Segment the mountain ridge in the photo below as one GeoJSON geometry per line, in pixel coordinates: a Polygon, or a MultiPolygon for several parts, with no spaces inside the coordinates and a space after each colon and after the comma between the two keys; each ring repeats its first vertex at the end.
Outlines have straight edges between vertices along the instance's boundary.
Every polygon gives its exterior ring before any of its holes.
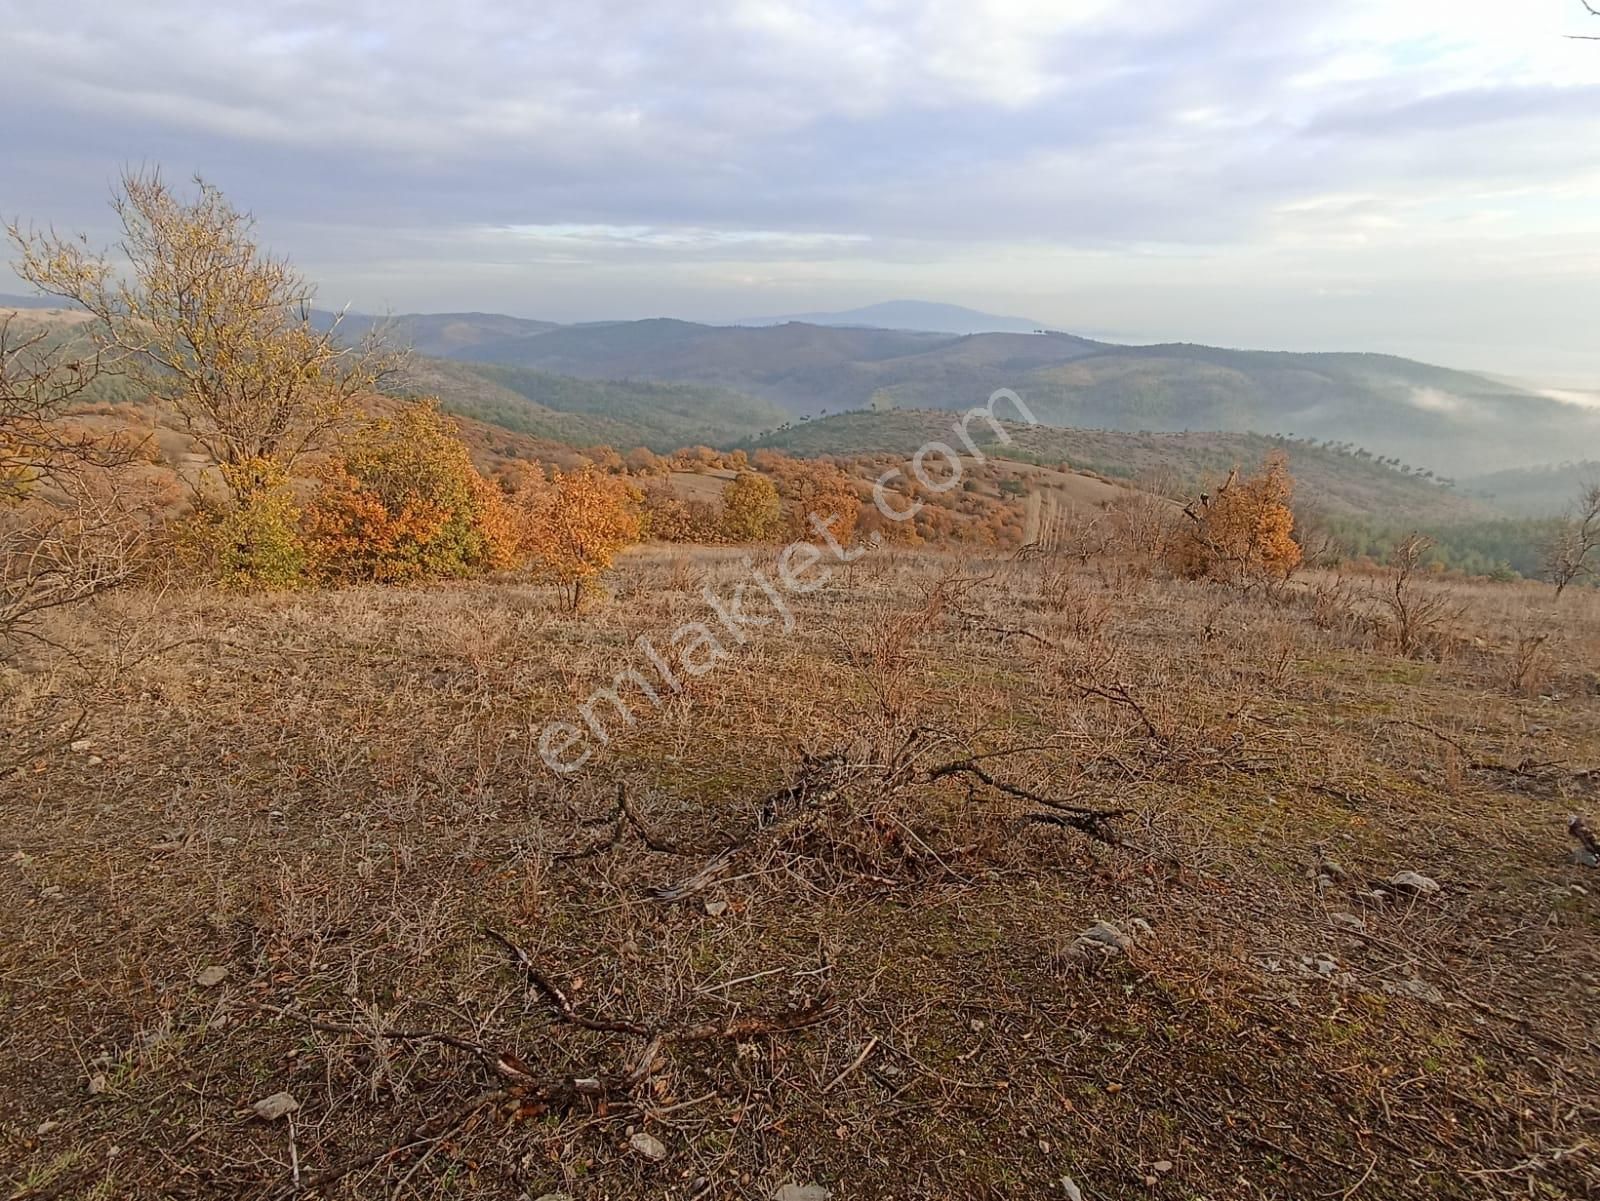
{"type": "Polygon", "coordinates": [[[997,315],[954,304],[903,299],[878,303],[842,311],[822,311],[770,317],[743,318],[728,323],[735,326],[754,327],[795,323],[837,327],[842,326],[957,334],[996,332],[1032,334],[1046,329],[1046,324],[1029,318],[997,315]]]}

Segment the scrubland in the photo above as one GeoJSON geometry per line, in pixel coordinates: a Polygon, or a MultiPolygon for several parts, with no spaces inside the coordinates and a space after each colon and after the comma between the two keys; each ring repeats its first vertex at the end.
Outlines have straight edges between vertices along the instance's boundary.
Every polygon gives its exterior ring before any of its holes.
{"type": "Polygon", "coordinates": [[[759,551],[640,547],[623,555],[604,598],[568,614],[550,587],[511,580],[237,596],[173,585],[115,592],[51,616],[6,678],[0,763],[0,1152],[6,1197],[687,1198],[1566,1197],[1600,1190],[1600,874],[1574,858],[1568,815],[1600,816],[1600,593],[1417,580],[1417,596],[1442,598],[1403,657],[1380,579],[1303,574],[1273,598],[1159,576],[1115,555],[1029,558],[875,549],[791,603],[795,628],[754,627],[712,670],[635,703],[579,772],[552,772],[538,739],[685,621],[714,622],[703,590],[725,599],[759,551]],[[256,1103],[286,1092],[293,1111],[264,1118],[256,1103]]]}

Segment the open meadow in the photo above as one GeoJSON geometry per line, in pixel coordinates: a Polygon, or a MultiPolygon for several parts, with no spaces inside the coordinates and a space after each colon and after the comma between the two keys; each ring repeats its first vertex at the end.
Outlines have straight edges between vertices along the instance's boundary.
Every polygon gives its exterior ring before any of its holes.
{"type": "Polygon", "coordinates": [[[846,566],[825,561],[780,605],[750,582],[770,550],[645,546],[628,551],[585,611],[566,612],[553,587],[519,579],[245,595],[149,584],[51,613],[5,680],[0,788],[0,1194],[12,1201],[75,1197],[662,1199],[1575,1197],[1600,1193],[1600,875],[1574,852],[1569,815],[1600,819],[1600,592],[1416,580],[1425,615],[1402,656],[1386,577],[1303,573],[1273,597],[1157,573],[1126,556],[871,549],[846,566]],[[711,635],[692,671],[664,650],[695,624],[711,635]]]}

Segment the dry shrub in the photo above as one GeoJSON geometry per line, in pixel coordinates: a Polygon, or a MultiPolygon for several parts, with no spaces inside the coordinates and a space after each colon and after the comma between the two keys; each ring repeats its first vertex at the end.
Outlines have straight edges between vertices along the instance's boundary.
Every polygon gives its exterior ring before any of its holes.
{"type": "Polygon", "coordinates": [[[1549,632],[1523,632],[1518,638],[1508,666],[1508,684],[1511,691],[1519,695],[1536,695],[1546,690],[1552,681],[1554,672],[1554,660],[1548,649],[1549,632]]]}
{"type": "Polygon", "coordinates": [[[157,519],[150,495],[121,487],[112,473],[90,471],[64,480],[48,497],[36,496],[0,506],[0,659],[14,639],[42,614],[77,603],[137,579],[145,568],[157,519]]]}
{"type": "Polygon", "coordinates": [[[1433,543],[1428,537],[1413,532],[1396,546],[1390,558],[1391,582],[1380,597],[1390,616],[1389,630],[1396,650],[1405,658],[1426,656],[1442,657],[1448,645],[1451,628],[1464,615],[1465,607],[1450,589],[1423,580],[1424,560],[1433,543]]]}

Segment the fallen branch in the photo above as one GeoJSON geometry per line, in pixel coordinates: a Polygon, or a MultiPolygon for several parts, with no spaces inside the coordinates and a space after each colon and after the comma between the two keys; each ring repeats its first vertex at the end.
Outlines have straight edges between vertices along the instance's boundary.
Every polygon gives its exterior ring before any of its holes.
{"type": "MultiPolygon", "coordinates": [[[[640,1058],[646,1073],[655,1048],[666,1045],[727,1039],[738,1041],[793,1031],[820,1024],[837,1015],[839,1010],[821,998],[773,1015],[737,1018],[724,1022],[703,1023],[679,1027],[648,1026],[637,1022],[594,1019],[578,1013],[562,989],[535,965],[529,955],[507,936],[487,928],[484,934],[507,950],[522,969],[530,984],[554,1008],[561,1019],[569,1024],[597,1032],[619,1033],[648,1039],[647,1055],[640,1058]]],[[[638,1071],[637,1066],[628,1079],[634,1079],[638,1071]]]]}
{"type": "Polygon", "coordinates": [[[1124,842],[1116,832],[1107,828],[1107,823],[1128,816],[1129,810],[1090,808],[1053,798],[1029,789],[997,779],[979,766],[973,757],[945,764],[924,773],[927,784],[955,776],[967,776],[991,789],[1045,808],[1049,812],[1028,814],[1022,820],[1074,829],[1097,841],[1121,847],[1124,842]]]}
{"type": "Polygon", "coordinates": [[[523,949],[498,931],[486,928],[484,934],[507,950],[522,969],[529,983],[553,1006],[564,1021],[593,1031],[646,1036],[651,1032],[644,1026],[634,1022],[622,1022],[588,1018],[577,1013],[565,993],[542,972],[523,949]]]}

